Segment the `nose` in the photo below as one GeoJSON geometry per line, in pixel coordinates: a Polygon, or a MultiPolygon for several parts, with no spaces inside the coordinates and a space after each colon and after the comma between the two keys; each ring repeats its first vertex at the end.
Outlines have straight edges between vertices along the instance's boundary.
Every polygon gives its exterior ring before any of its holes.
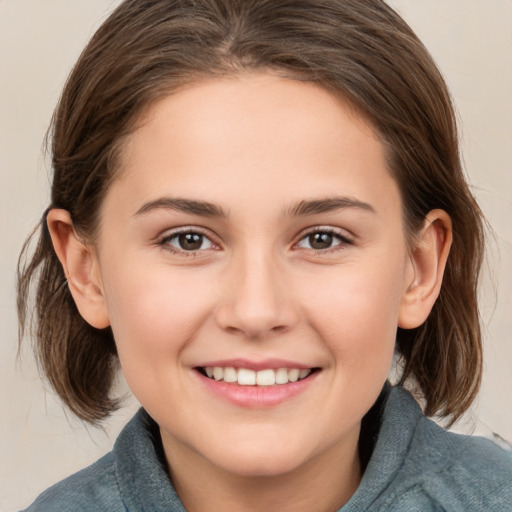
{"type": "Polygon", "coordinates": [[[299,316],[293,295],[285,277],[286,272],[276,262],[270,255],[266,256],[260,254],[243,257],[238,261],[233,261],[230,266],[228,279],[224,282],[225,292],[223,300],[216,310],[216,321],[221,328],[232,333],[240,335],[252,340],[263,339],[289,331],[297,323],[299,316]]]}

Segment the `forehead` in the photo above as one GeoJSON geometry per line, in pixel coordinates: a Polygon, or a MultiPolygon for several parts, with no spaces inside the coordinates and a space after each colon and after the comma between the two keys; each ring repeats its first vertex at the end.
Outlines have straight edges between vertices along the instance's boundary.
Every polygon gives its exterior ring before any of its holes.
{"type": "Polygon", "coordinates": [[[367,196],[369,185],[375,193],[380,186],[393,187],[394,183],[387,169],[383,145],[369,121],[349,104],[317,85],[261,73],[252,73],[223,79],[207,80],[193,84],[155,103],[146,113],[137,129],[128,139],[121,153],[120,181],[123,187],[135,201],[156,199],[164,193],[194,198],[198,195],[214,204],[221,198],[244,196],[246,201],[264,188],[268,199],[282,202],[284,197],[296,202],[306,195],[327,197],[334,194],[333,187],[337,187],[336,194],[367,196]]]}

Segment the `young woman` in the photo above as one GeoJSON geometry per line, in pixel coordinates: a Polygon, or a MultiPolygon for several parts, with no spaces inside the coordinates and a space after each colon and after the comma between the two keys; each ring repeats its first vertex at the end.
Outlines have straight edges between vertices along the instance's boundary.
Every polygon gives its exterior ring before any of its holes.
{"type": "Polygon", "coordinates": [[[426,50],[399,16],[380,0],[126,0],[113,13],[88,44],[68,80],[53,121],[52,144],[54,174],[51,203],[42,219],[39,243],[30,261],[20,270],[19,303],[22,325],[27,321],[29,288],[36,283],[35,309],[39,360],[56,391],[75,415],[94,424],[104,419],[118,404],[110,389],[119,366],[142,408],[121,434],[111,454],[42,494],[29,510],[188,510],[319,510],[505,510],[512,505],[512,458],[488,441],[446,433],[425,416],[439,415],[453,422],[469,407],[478,390],[482,361],[476,289],[483,248],[482,216],[464,180],[459,159],[455,119],[446,86],[426,50]],[[395,357],[401,383],[393,388],[386,381],[395,357]]]}

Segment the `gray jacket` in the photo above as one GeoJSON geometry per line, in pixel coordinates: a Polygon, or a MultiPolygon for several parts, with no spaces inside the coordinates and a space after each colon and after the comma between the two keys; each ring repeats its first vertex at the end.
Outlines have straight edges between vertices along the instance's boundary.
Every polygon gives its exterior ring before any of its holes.
{"type": "MultiPolygon", "coordinates": [[[[402,388],[392,388],[383,411],[381,426],[375,446],[359,488],[339,512],[385,511],[404,512],[448,511],[453,512],[501,512],[512,511],[512,453],[504,450],[485,439],[448,433],[424,416],[414,399],[402,388]]],[[[158,426],[141,409],[120,434],[112,451],[94,464],[46,490],[27,511],[32,512],[76,512],[80,511],[135,512],[185,512],[163,466],[158,426]]]]}

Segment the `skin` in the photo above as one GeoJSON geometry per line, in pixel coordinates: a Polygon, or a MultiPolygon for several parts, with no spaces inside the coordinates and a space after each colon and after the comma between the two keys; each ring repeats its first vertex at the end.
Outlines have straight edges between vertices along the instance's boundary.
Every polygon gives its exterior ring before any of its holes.
{"type": "Polygon", "coordinates": [[[413,328],[424,322],[438,294],[451,239],[450,220],[443,211],[430,212],[413,248],[406,245],[399,188],[387,169],[383,146],[369,122],[349,106],[317,86],[265,74],[248,74],[196,84],[153,105],[124,148],[119,178],[112,185],[103,204],[97,244],[85,246],[74,234],[68,212],[53,209],[48,218],[50,231],[80,313],[94,327],[112,326],[125,378],[137,398],[159,425],[172,480],[187,510],[334,510],[345,504],[362,479],[357,447],[361,419],[377,398],[391,366],[397,326],[413,328]],[[277,358],[320,369],[303,391],[275,406],[243,407],[210,393],[195,368],[205,362],[233,358],[258,362],[277,358]],[[177,230],[205,235],[198,250],[188,251],[180,247],[177,230]],[[177,206],[176,198],[213,204],[209,211],[184,211],[177,206]],[[309,234],[332,232],[331,246],[314,249],[309,234]],[[316,212],[299,211],[298,205],[315,201],[316,212]]]}

